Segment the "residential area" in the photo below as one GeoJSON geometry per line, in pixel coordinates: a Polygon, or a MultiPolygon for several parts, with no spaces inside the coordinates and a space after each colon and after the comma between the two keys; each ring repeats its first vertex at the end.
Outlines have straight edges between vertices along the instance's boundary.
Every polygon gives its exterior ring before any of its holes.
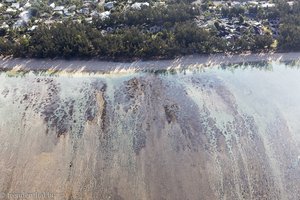
{"type": "MultiPolygon", "coordinates": [[[[111,13],[118,9],[139,9],[151,5],[147,2],[133,2],[131,1],[119,3],[116,1],[90,0],[74,1],[67,3],[56,1],[51,2],[43,1],[39,3],[28,0],[4,0],[0,5],[0,10],[2,14],[0,17],[0,25],[2,36],[5,29],[13,29],[24,28],[28,31],[32,31],[41,24],[50,24],[56,22],[60,22],[70,19],[74,21],[91,23],[94,18],[104,19],[109,18],[111,13]]],[[[263,34],[268,31],[272,33],[275,38],[278,37],[278,32],[279,18],[275,17],[270,19],[261,19],[257,10],[266,10],[274,8],[276,4],[265,1],[247,1],[243,2],[233,1],[211,1],[207,2],[199,1],[193,2],[195,9],[200,9],[205,10],[195,19],[200,27],[208,27],[215,26],[219,32],[219,36],[231,40],[239,36],[244,32],[249,29],[255,34],[263,34]]],[[[150,32],[159,32],[163,27],[158,26],[149,27],[150,32]]],[[[166,2],[150,2],[152,6],[166,6],[166,2]]],[[[287,2],[292,6],[294,1],[287,2]]],[[[112,31],[112,26],[107,29],[112,31]]]]}
{"type": "MultiPolygon", "coordinates": [[[[105,0],[44,0],[40,1],[28,0],[2,0],[0,4],[0,51],[10,51],[11,45],[18,49],[25,44],[30,46],[34,36],[41,31],[34,31],[40,27],[47,26],[49,30],[57,28],[57,24],[63,24],[61,28],[70,26],[83,31],[84,37],[92,37],[91,41],[86,43],[93,49],[98,48],[101,54],[107,54],[108,50],[90,44],[102,38],[101,44],[108,48],[112,45],[107,43],[105,38],[109,38],[113,44],[118,43],[122,46],[127,46],[124,51],[131,52],[132,44],[135,50],[134,55],[138,57],[145,48],[140,47],[144,45],[155,49],[152,53],[157,54],[171,55],[197,53],[209,53],[229,51],[247,51],[276,50],[278,45],[290,44],[298,47],[298,42],[291,40],[291,35],[297,34],[298,24],[296,19],[299,14],[297,10],[299,3],[295,1],[287,1],[282,0],[270,1],[228,1],[192,0],[152,0],[148,1],[132,0],[121,0],[117,1],[105,0]],[[135,43],[131,44],[124,35],[139,34],[141,43],[135,43]],[[85,31],[90,30],[98,32],[91,36],[85,31]],[[293,28],[288,28],[288,23],[292,23],[293,28]]],[[[124,56],[128,53],[116,53],[124,56]]],[[[33,49],[25,47],[28,51],[33,49]]],[[[111,56],[117,56],[113,52],[111,56]]],[[[98,51],[93,54],[99,55],[98,51]]],[[[129,38],[133,40],[137,38],[129,38]]],[[[119,47],[116,51],[120,51],[119,47]]]]}
{"type": "MultiPolygon", "coordinates": [[[[266,33],[271,34],[274,38],[278,38],[279,34],[279,24],[280,20],[278,15],[270,16],[264,16],[261,14],[265,11],[271,11],[275,8],[275,4],[265,1],[247,1],[243,2],[233,1],[230,2],[226,1],[213,1],[206,5],[207,9],[202,15],[197,18],[197,22],[200,27],[213,27],[217,29],[219,33],[217,34],[221,37],[227,40],[234,40],[239,37],[245,32],[250,30],[252,34],[262,35],[266,33]]],[[[287,3],[291,6],[295,3],[291,1],[287,3]]],[[[200,6],[204,6],[200,2],[200,6]]]]}

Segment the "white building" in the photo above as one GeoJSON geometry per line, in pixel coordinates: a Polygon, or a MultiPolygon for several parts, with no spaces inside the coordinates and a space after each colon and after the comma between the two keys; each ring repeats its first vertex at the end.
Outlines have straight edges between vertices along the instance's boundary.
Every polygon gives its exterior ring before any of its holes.
{"type": "Polygon", "coordinates": [[[99,15],[101,19],[101,20],[105,20],[105,19],[109,18],[109,17],[111,13],[110,11],[106,11],[99,14],[99,15]]]}
{"type": "Polygon", "coordinates": [[[140,10],[143,6],[147,6],[147,8],[150,4],[147,2],[135,2],[135,3],[131,5],[131,8],[140,10]]]}
{"type": "Polygon", "coordinates": [[[29,11],[25,11],[21,12],[19,16],[23,21],[27,23],[30,19],[32,17],[29,11]]]}
{"type": "Polygon", "coordinates": [[[16,3],[12,3],[11,7],[17,9],[21,8],[20,7],[20,3],[18,2],[16,3]]]}
{"type": "Polygon", "coordinates": [[[114,8],[114,2],[108,2],[104,4],[104,8],[109,9],[109,10],[113,8],[114,8]]]}
{"type": "Polygon", "coordinates": [[[64,10],[64,6],[57,6],[52,10],[57,11],[63,11],[64,10]]]}

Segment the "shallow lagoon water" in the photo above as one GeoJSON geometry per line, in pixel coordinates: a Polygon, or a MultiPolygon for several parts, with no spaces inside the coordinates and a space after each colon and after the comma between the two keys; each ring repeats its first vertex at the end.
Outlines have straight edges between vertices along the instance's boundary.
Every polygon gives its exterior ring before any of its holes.
{"type": "Polygon", "coordinates": [[[300,94],[300,69],[282,63],[275,62],[258,65],[254,64],[203,68],[194,68],[136,72],[127,70],[105,73],[30,72],[24,73],[12,70],[0,74],[0,191],[3,198],[8,200],[10,194],[49,193],[52,199],[155,199],[202,199],[271,199],[300,199],[300,94]]]}

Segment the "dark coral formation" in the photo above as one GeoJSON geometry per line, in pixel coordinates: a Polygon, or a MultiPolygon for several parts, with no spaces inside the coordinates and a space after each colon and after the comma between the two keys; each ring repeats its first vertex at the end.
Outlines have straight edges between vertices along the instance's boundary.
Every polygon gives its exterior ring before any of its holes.
{"type": "MultiPolygon", "coordinates": [[[[21,135],[16,146],[22,150],[27,148],[27,153],[35,150],[23,164],[21,158],[16,161],[22,163],[24,168],[32,162],[31,167],[43,174],[46,166],[51,169],[55,180],[50,178],[42,184],[61,180],[59,187],[66,199],[159,199],[254,199],[285,199],[298,200],[300,192],[299,183],[299,143],[293,139],[296,124],[290,124],[286,115],[277,106],[269,105],[269,110],[252,109],[253,104],[241,101],[245,94],[236,91],[216,75],[166,75],[151,74],[130,76],[115,82],[102,77],[84,79],[73,85],[73,78],[69,83],[54,77],[39,77],[31,81],[33,89],[7,87],[1,88],[0,101],[10,100],[9,108],[16,108],[15,116],[23,115],[15,126],[19,127],[16,135],[21,135]],[[43,131],[34,134],[29,131],[45,130],[45,126],[49,129],[46,135],[43,131]],[[38,147],[28,147],[28,140],[33,143],[37,141],[38,147]],[[36,127],[32,119],[39,121],[44,126],[36,127]],[[39,164],[42,166],[40,171],[33,167],[39,164]],[[19,134],[18,130],[25,130],[23,135],[19,134]]],[[[8,134],[2,139],[4,140],[14,134],[8,134]]],[[[26,176],[19,168],[14,173],[22,172],[26,176]]],[[[6,152],[4,147],[0,153],[6,152]]],[[[8,127],[8,131],[15,127],[8,127]]],[[[6,133],[1,130],[0,135],[6,133]]],[[[9,159],[14,157],[9,154],[9,159]]]]}

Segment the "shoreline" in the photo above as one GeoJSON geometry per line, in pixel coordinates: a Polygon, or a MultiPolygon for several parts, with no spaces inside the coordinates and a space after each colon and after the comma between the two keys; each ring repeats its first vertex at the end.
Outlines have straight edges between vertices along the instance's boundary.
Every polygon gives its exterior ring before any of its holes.
{"type": "Polygon", "coordinates": [[[220,65],[227,65],[248,63],[255,62],[264,62],[277,61],[281,62],[300,61],[300,52],[294,52],[292,53],[264,53],[234,54],[230,55],[226,54],[198,55],[183,56],[179,58],[166,60],[154,60],[126,62],[102,61],[93,59],[89,60],[79,60],[73,59],[69,60],[59,59],[38,59],[18,58],[0,57],[0,71],[7,71],[11,70],[24,71],[41,71],[45,70],[75,72],[100,72],[104,73],[114,71],[128,70],[141,71],[169,70],[174,69],[187,69],[191,67],[206,67],[220,65]]]}

